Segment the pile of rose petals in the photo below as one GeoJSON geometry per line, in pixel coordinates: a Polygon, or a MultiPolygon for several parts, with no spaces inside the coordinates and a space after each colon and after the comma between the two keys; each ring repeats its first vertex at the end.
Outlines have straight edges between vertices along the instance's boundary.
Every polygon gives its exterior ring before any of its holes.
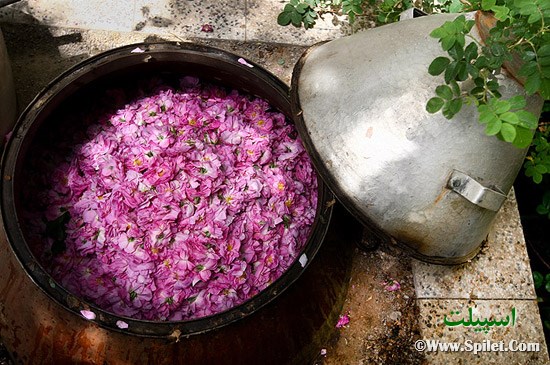
{"type": "Polygon", "coordinates": [[[44,209],[26,214],[31,237],[42,242],[37,256],[56,281],[74,294],[112,313],[147,320],[186,320],[219,313],[242,303],[260,292],[282,275],[298,258],[309,236],[317,207],[317,180],[310,161],[293,126],[264,100],[221,87],[203,83],[192,77],[184,77],[177,88],[158,84],[154,90],[102,118],[87,128],[85,137],[73,143],[71,153],[56,165],[53,171],[40,171],[47,180],[35,195],[44,209]]]}

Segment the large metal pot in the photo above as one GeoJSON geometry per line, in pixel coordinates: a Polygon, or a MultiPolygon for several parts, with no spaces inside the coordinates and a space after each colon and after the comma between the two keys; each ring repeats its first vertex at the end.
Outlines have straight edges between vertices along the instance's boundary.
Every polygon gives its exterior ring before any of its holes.
{"type": "Polygon", "coordinates": [[[12,129],[15,122],[17,110],[16,103],[16,99],[9,58],[7,52],[1,30],[0,31],[0,146],[2,146],[4,142],[4,138],[8,132],[12,129]]]}
{"type": "MultiPolygon", "coordinates": [[[[466,107],[450,121],[439,114],[428,114],[425,109],[426,101],[432,97],[436,86],[443,83],[443,77],[431,77],[427,71],[432,59],[443,55],[437,40],[429,36],[431,31],[458,14],[438,14],[394,23],[322,44],[309,50],[301,59],[294,70],[292,85],[293,111],[300,134],[321,175],[338,197],[355,216],[382,236],[401,244],[417,257],[430,262],[450,264],[466,262],[478,252],[499,209],[511,188],[524,160],[526,149],[519,149],[484,133],[485,127],[478,122],[477,110],[472,106],[466,107]]],[[[525,93],[521,85],[504,72],[499,76],[502,94],[505,98],[525,93]]],[[[540,114],[542,99],[535,95],[528,97],[528,108],[536,114],[540,114]]],[[[475,26],[471,35],[480,39],[475,26]]]]}
{"type": "Polygon", "coordinates": [[[262,292],[244,304],[214,316],[183,322],[152,322],[120,317],[102,310],[74,296],[55,283],[34,258],[19,222],[22,172],[25,168],[25,162],[42,130],[55,127],[55,113],[69,109],[84,98],[91,98],[97,90],[124,82],[129,78],[145,74],[194,75],[263,97],[282,112],[290,115],[288,88],[280,81],[259,66],[249,67],[238,62],[238,57],[220,50],[189,44],[164,43],[132,45],[113,50],[92,58],[64,73],[47,87],[24,112],[17,124],[2,161],[1,203],[3,231],[0,238],[0,336],[17,363],[34,364],[275,364],[310,362],[331,334],[343,301],[348,276],[351,245],[338,245],[345,237],[340,230],[338,237],[332,236],[317,255],[331,219],[331,192],[320,183],[317,214],[311,235],[303,252],[305,260],[296,261],[283,276],[262,292]],[[79,314],[82,308],[96,312],[96,320],[89,321],[79,314]],[[128,323],[128,329],[121,329],[115,325],[119,319],[128,323]]]}

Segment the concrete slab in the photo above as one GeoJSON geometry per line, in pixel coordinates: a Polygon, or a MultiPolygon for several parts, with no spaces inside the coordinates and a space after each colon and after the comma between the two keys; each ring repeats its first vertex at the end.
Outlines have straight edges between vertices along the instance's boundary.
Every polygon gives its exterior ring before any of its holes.
{"type": "Polygon", "coordinates": [[[245,16],[246,0],[240,0],[203,1],[183,0],[136,0],[136,5],[133,30],[159,34],[171,34],[181,37],[195,37],[240,40],[245,40],[245,16]],[[202,28],[206,25],[211,25],[211,31],[206,31],[208,27],[202,28]]]}
{"type": "Polygon", "coordinates": [[[536,301],[532,300],[472,300],[450,299],[418,299],[420,326],[421,336],[427,347],[423,352],[426,357],[426,363],[432,365],[461,364],[465,365],[514,364],[533,364],[541,365],[550,363],[536,301]],[[469,312],[471,308],[473,320],[495,320],[500,321],[508,316],[510,323],[504,326],[494,326],[488,327],[488,332],[478,330],[484,327],[458,324],[451,326],[445,324],[445,317],[450,321],[457,322],[464,318],[469,323],[469,312]],[[435,348],[449,343],[458,344],[459,348],[454,350],[449,349],[445,350],[441,347],[435,348]],[[512,310],[515,310],[515,320],[512,324],[512,310]],[[529,351],[514,351],[523,348],[529,347],[529,351]],[[476,348],[480,350],[477,354],[472,351],[476,348]]]}
{"type": "Polygon", "coordinates": [[[486,243],[479,255],[466,264],[453,266],[445,266],[428,264],[417,260],[413,260],[416,294],[418,299],[429,298],[499,299],[536,299],[528,256],[516,202],[515,197],[512,191],[510,196],[499,213],[490,232],[486,243]]]}
{"type": "Polygon", "coordinates": [[[30,23],[39,23],[47,25],[91,29],[121,31],[131,31],[133,24],[133,16],[135,8],[135,1],[113,1],[97,0],[77,1],[55,0],[26,0],[5,8],[3,14],[9,18],[0,18],[3,20],[9,20],[17,22],[30,23]]]}

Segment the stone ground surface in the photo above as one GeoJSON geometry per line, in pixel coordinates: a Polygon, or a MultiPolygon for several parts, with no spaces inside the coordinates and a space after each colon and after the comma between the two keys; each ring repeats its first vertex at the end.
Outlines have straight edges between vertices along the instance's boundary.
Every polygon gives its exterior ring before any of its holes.
{"type": "MultiPolygon", "coordinates": [[[[385,364],[489,364],[506,362],[510,364],[549,364],[548,355],[538,311],[528,258],[515,200],[511,197],[501,212],[481,253],[467,264],[455,266],[430,265],[411,258],[396,247],[382,246],[370,251],[355,250],[350,286],[342,313],[349,314],[350,324],[336,331],[336,338],[325,347],[326,355],[319,355],[317,362],[330,365],[385,364]],[[541,344],[540,352],[484,352],[476,355],[463,352],[417,352],[413,344],[420,339],[458,342],[511,341],[536,342],[541,344]],[[495,327],[485,334],[464,326],[448,327],[443,320],[454,310],[463,318],[470,308],[476,318],[504,318],[514,308],[516,312],[515,326],[495,327]],[[385,290],[385,282],[391,279],[398,281],[402,287],[396,291],[385,290]]],[[[337,18],[327,18],[313,30],[278,27],[275,20],[283,1],[273,0],[200,1],[186,0],[147,0],[109,1],[27,0],[0,10],[0,23],[12,61],[20,107],[26,106],[41,88],[67,68],[91,56],[114,47],[137,42],[170,40],[191,41],[224,49],[256,62],[289,84],[294,65],[301,54],[313,43],[343,36],[349,32],[349,26],[337,18]],[[213,26],[213,33],[203,33],[200,27],[207,23],[213,26]]],[[[367,27],[374,25],[367,17],[364,21],[367,27]]],[[[0,357],[0,365],[7,362],[0,357]]]]}

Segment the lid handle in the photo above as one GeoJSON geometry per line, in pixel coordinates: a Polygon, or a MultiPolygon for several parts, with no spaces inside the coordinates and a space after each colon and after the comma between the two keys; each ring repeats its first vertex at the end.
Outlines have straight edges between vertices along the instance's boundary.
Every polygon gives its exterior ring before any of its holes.
{"type": "Polygon", "coordinates": [[[447,184],[447,187],[460,195],[472,203],[482,208],[494,211],[498,211],[503,204],[507,197],[504,193],[484,186],[473,178],[457,170],[453,170],[447,184]]]}

